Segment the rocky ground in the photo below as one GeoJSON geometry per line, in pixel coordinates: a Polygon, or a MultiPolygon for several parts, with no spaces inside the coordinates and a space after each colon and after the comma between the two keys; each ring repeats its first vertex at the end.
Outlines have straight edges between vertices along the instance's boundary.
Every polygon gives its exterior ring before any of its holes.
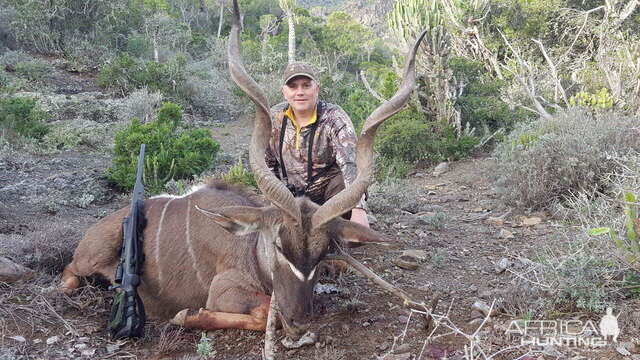
{"type": "MultiPolygon", "coordinates": [[[[551,320],[572,320],[586,325],[589,319],[597,325],[605,313],[571,308],[539,309],[555,295],[538,273],[530,270],[541,250],[563,242],[575,230],[549,213],[522,213],[505,208],[497,199],[492,181],[492,159],[484,157],[452,163],[437,176],[428,168],[403,181],[375,184],[370,193],[372,227],[398,239],[393,245],[370,245],[350,250],[352,255],[386,280],[411,294],[416,301],[429,303],[437,292],[441,298],[432,315],[437,321],[427,330],[422,314],[406,310],[401,302],[352,270],[336,279],[324,279],[317,295],[312,330],[320,336],[316,345],[288,350],[279,345],[279,359],[460,359],[464,358],[529,359],[605,359],[640,358],[639,301],[619,293],[608,295],[622,333],[615,344],[609,341],[602,348],[521,345],[521,336],[506,334],[515,319],[522,324],[534,314],[544,314],[551,320]]],[[[128,195],[116,192],[107,185],[104,172],[110,163],[110,155],[103,148],[83,144],[71,149],[45,152],[17,150],[16,146],[5,146],[0,156],[0,255],[35,270],[37,276],[25,282],[0,284],[0,359],[27,358],[128,358],[161,359],[207,357],[223,359],[260,359],[264,335],[257,332],[230,330],[202,333],[151,321],[143,340],[111,343],[105,330],[112,293],[89,285],[71,299],[54,291],[57,279],[83,232],[102,216],[128,203],[128,195]]],[[[75,111],[69,118],[91,122],[95,129],[106,123],[109,132],[123,123],[114,115],[119,101],[108,99],[84,77],[63,73],[51,95],[60,97],[58,104],[93,104],[95,111],[75,111]]],[[[221,144],[226,165],[245,153],[252,122],[247,116],[228,123],[208,124],[221,144]]],[[[582,338],[595,335],[580,331],[582,338]]]]}

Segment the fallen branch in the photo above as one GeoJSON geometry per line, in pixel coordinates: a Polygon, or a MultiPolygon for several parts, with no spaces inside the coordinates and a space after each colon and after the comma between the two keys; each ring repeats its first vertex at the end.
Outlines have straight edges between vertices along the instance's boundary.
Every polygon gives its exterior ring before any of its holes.
{"type": "Polygon", "coordinates": [[[371,270],[338,247],[335,254],[329,254],[325,256],[324,260],[341,260],[345,261],[355,269],[374,283],[382,288],[389,293],[401,299],[403,303],[403,305],[413,310],[417,310],[429,314],[438,305],[440,294],[435,292],[429,308],[424,302],[420,303],[413,301],[407,293],[385,281],[371,270]]]}

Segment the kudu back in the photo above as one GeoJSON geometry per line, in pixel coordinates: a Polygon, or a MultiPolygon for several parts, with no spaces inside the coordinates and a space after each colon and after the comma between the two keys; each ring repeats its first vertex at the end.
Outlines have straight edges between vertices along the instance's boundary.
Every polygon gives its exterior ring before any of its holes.
{"type": "MultiPolygon", "coordinates": [[[[182,197],[160,196],[144,201],[147,224],[144,235],[143,247],[146,257],[138,290],[150,316],[165,318],[173,316],[171,323],[204,329],[230,328],[264,330],[272,293],[277,300],[281,323],[288,329],[310,315],[314,287],[319,275],[318,267],[322,259],[339,244],[386,241],[385,235],[339,217],[355,206],[373,179],[373,139],[380,124],[402,108],[413,90],[415,80],[414,65],[416,52],[424,33],[420,36],[407,56],[403,81],[395,95],[373,112],[365,122],[355,150],[358,173],[356,180],[320,207],[306,198],[294,198],[282,182],[270,171],[265,162],[265,154],[271,133],[271,123],[266,96],[245,70],[240,53],[240,13],[238,2],[233,0],[234,20],[229,38],[229,67],[232,78],[255,104],[256,118],[249,151],[249,160],[259,188],[271,204],[267,206],[246,191],[225,184],[209,182],[182,197]]],[[[112,279],[118,259],[117,252],[122,239],[121,220],[128,212],[126,208],[117,211],[101,220],[89,229],[75,251],[73,261],[65,268],[60,288],[69,294],[79,285],[78,277],[99,274],[112,279]]]]}

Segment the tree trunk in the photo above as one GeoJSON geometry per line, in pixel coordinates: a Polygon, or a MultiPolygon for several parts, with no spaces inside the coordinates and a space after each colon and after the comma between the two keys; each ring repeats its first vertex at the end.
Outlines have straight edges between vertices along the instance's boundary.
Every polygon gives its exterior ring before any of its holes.
{"type": "Polygon", "coordinates": [[[220,38],[223,21],[224,9],[224,0],[220,0],[220,6],[219,21],[217,33],[217,37],[220,38]]]}
{"type": "Polygon", "coordinates": [[[291,63],[295,61],[295,52],[296,48],[295,39],[295,30],[294,15],[293,11],[289,10],[285,12],[288,20],[288,27],[289,31],[288,38],[288,62],[291,63]]]}

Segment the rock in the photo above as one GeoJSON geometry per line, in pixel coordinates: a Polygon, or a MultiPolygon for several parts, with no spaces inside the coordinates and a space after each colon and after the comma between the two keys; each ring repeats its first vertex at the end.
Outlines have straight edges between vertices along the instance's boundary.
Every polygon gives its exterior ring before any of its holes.
{"type": "Polygon", "coordinates": [[[407,360],[411,358],[411,354],[410,353],[407,353],[403,354],[387,354],[383,357],[378,359],[383,360],[407,360]]]}
{"type": "Polygon", "coordinates": [[[0,256],[0,282],[13,283],[11,282],[26,281],[31,279],[36,276],[36,272],[32,270],[21,265],[15,263],[5,258],[0,256]]]}
{"type": "Polygon", "coordinates": [[[423,178],[427,176],[425,175],[427,174],[418,172],[414,174],[413,177],[418,178],[423,178]]]}
{"type": "Polygon", "coordinates": [[[401,256],[406,256],[411,257],[419,261],[426,261],[427,259],[427,252],[423,250],[410,249],[410,250],[404,250],[401,256]]]}
{"type": "Polygon", "coordinates": [[[319,294],[329,294],[338,293],[340,292],[340,288],[334,285],[329,283],[327,284],[316,283],[316,285],[314,289],[314,293],[319,294]]]}
{"type": "Polygon", "coordinates": [[[490,305],[483,301],[480,300],[475,302],[474,301],[473,308],[480,311],[485,316],[489,315],[494,315],[498,314],[498,312],[496,308],[491,309],[490,305]]]}
{"type": "Polygon", "coordinates": [[[560,358],[565,357],[565,355],[558,351],[553,345],[548,345],[550,346],[545,347],[542,354],[552,357],[560,358]]]}
{"type": "Polygon", "coordinates": [[[510,231],[505,229],[501,229],[499,235],[500,238],[505,239],[511,239],[515,238],[515,235],[510,231]]]}
{"type": "Polygon", "coordinates": [[[375,216],[371,214],[367,214],[367,217],[370,224],[376,224],[378,221],[377,217],[375,217],[375,216]]]}
{"type": "Polygon", "coordinates": [[[415,258],[409,256],[401,255],[401,256],[396,259],[395,258],[394,264],[399,267],[406,270],[413,270],[417,269],[420,265],[415,258]]]}
{"type": "Polygon", "coordinates": [[[46,339],[47,346],[55,343],[59,341],[59,337],[57,336],[53,336],[46,339]]]}
{"type": "Polygon", "coordinates": [[[372,324],[371,323],[367,321],[362,323],[362,327],[368,327],[372,324]]]}
{"type": "Polygon", "coordinates": [[[399,316],[398,319],[399,322],[403,324],[407,324],[410,320],[411,319],[407,316],[399,316]]]}
{"type": "Polygon", "coordinates": [[[378,346],[378,349],[382,351],[386,351],[389,347],[390,345],[388,341],[384,341],[381,345],[378,346]]]}
{"type": "Polygon", "coordinates": [[[18,335],[14,335],[12,336],[8,336],[8,338],[22,343],[26,342],[26,338],[22,336],[18,335]]]}
{"type": "Polygon", "coordinates": [[[411,352],[411,345],[407,343],[400,345],[393,350],[394,354],[403,354],[411,352]]]}
{"type": "Polygon", "coordinates": [[[504,220],[500,218],[494,217],[490,217],[484,220],[484,224],[494,226],[503,226],[504,224],[504,220]]]}
{"type": "Polygon", "coordinates": [[[82,350],[81,353],[82,356],[94,356],[96,351],[96,349],[94,348],[87,348],[89,349],[82,350]]]}
{"type": "Polygon", "coordinates": [[[471,319],[484,318],[485,316],[478,310],[474,309],[471,313],[470,316],[471,319]]]}
{"type": "Polygon", "coordinates": [[[285,348],[290,349],[296,349],[305,346],[313,345],[317,342],[318,338],[317,334],[312,332],[308,331],[298,340],[294,341],[286,337],[282,340],[282,344],[285,348]]]}
{"type": "Polygon", "coordinates": [[[450,170],[450,168],[449,163],[445,162],[442,162],[435,167],[433,172],[433,176],[439,176],[446,172],[450,170]]]}
{"type": "Polygon", "coordinates": [[[618,346],[616,349],[616,351],[620,354],[624,356],[629,356],[632,354],[627,349],[621,346],[618,346]]]}
{"type": "Polygon", "coordinates": [[[113,354],[118,351],[122,344],[113,344],[111,345],[107,345],[106,348],[108,354],[113,354]]]}
{"type": "Polygon", "coordinates": [[[537,225],[541,223],[542,219],[538,217],[528,217],[530,218],[525,218],[522,223],[523,226],[527,227],[531,227],[537,225]]]}
{"type": "Polygon", "coordinates": [[[504,272],[507,268],[509,268],[513,266],[513,263],[507,259],[506,258],[502,258],[496,265],[495,263],[495,271],[496,273],[500,273],[504,272]]]}

